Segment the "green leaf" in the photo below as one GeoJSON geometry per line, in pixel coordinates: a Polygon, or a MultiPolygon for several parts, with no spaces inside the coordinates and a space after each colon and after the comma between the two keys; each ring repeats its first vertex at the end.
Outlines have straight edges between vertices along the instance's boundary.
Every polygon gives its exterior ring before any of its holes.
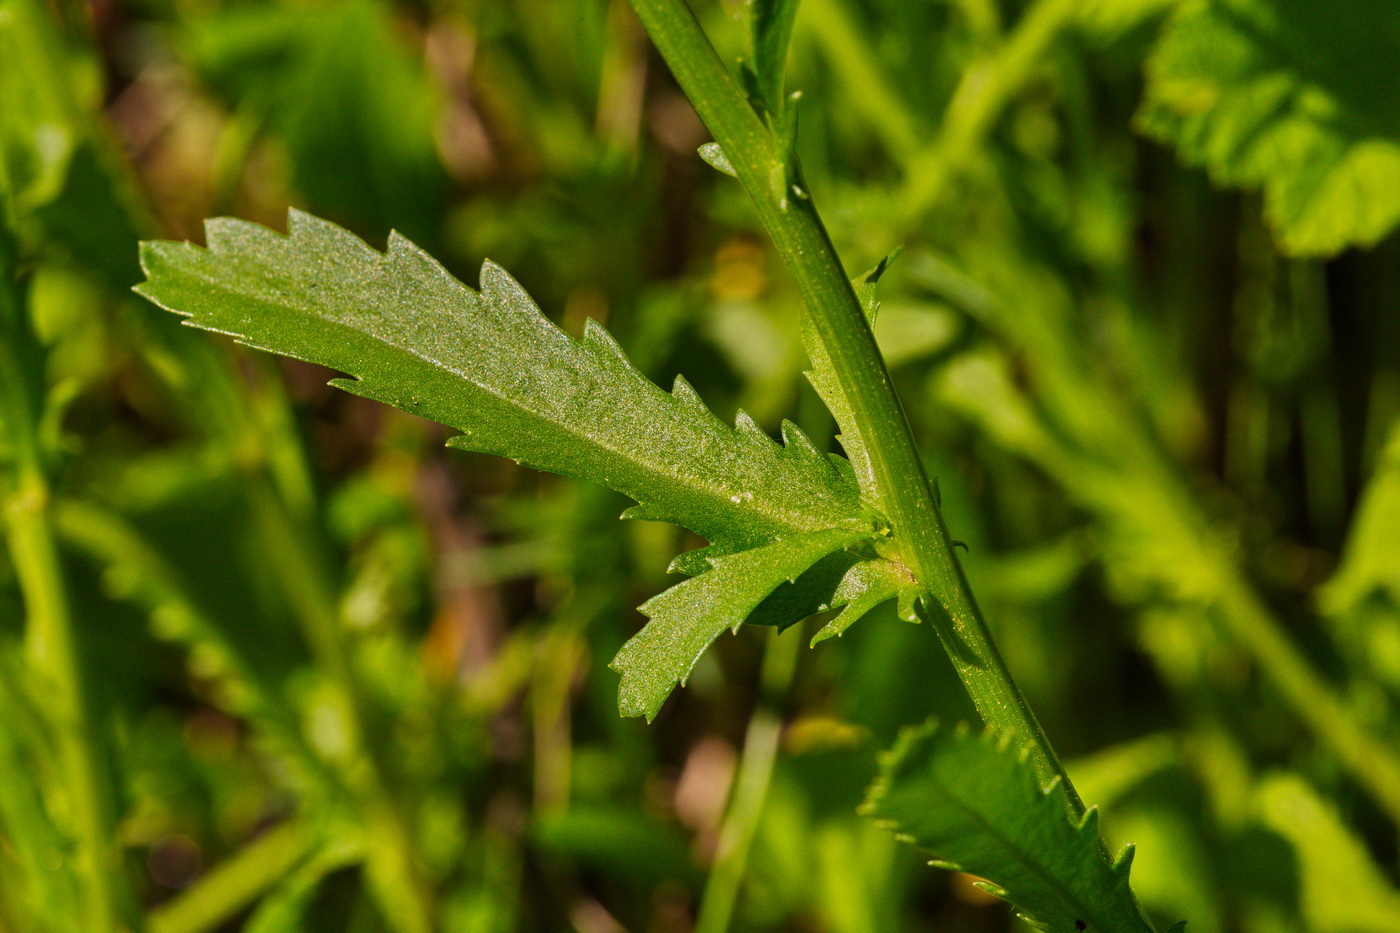
{"type": "Polygon", "coordinates": [[[770,113],[776,116],[782,114],[784,109],[784,78],[786,63],[799,0],[751,0],[750,20],[754,55],[754,75],[761,98],[770,113]]]}
{"type": "MultiPolygon", "coordinates": [[[[869,453],[858,431],[851,406],[845,395],[829,356],[816,331],[810,315],[804,313],[802,326],[804,346],[813,368],[805,374],[835,419],[841,432],[838,436],[854,470],[861,488],[874,489],[875,485],[869,453]]],[[[897,250],[872,269],[851,280],[869,323],[873,326],[879,310],[877,294],[878,281],[898,254],[897,250]]]]}
{"type": "Polygon", "coordinates": [[[763,544],[783,535],[835,528],[871,534],[854,479],[844,460],[819,453],[802,433],[790,425],[780,446],[741,412],[733,429],[714,416],[682,378],[669,394],[641,376],[602,327],[590,321],[583,341],[574,341],[544,317],[526,293],[502,269],[488,262],[482,268],[480,293],[467,288],[411,242],[393,234],[386,254],[327,222],[293,211],[288,237],[244,221],[217,218],[206,225],[208,248],[168,242],[144,243],[141,258],[149,279],[136,290],[196,326],[233,335],[247,345],[318,363],[351,375],[331,384],[462,430],[448,446],[506,456],[538,469],[592,480],[630,496],[639,502],[625,516],[679,524],[730,550],[763,544]]]}
{"type": "Polygon", "coordinates": [[[776,626],[781,631],[813,615],[833,610],[843,610],[820,630],[812,640],[813,645],[844,632],[852,624],[872,609],[892,598],[899,598],[899,615],[907,621],[918,622],[913,603],[920,591],[907,569],[893,561],[875,556],[871,548],[862,554],[853,549],[835,552],[820,560],[794,581],[782,584],[753,611],[746,621],[751,624],[776,626]]]}
{"type": "Polygon", "coordinates": [[[1303,0],[1217,0],[1186,5],[1173,19],[1148,64],[1148,85],[1139,124],[1151,135],[1174,144],[1185,161],[1205,166],[1219,184],[1263,188],[1267,213],[1283,248],[1294,254],[1332,254],[1350,245],[1371,245],[1386,235],[1400,218],[1400,5],[1384,0],[1334,4],[1303,0]]]}
{"type": "Polygon", "coordinates": [[[993,733],[972,734],[966,727],[941,731],[931,725],[905,731],[885,762],[862,811],[885,822],[911,842],[936,854],[934,865],[987,878],[986,890],[1010,902],[1028,923],[1058,933],[1150,933],[1151,929],[1128,885],[1133,849],[1128,845],[1110,866],[1097,831],[1097,810],[1090,809],[1078,826],[1070,821],[1068,797],[1059,782],[1043,789],[1025,760],[993,733]]]}
{"type": "Polygon", "coordinates": [[[1257,796],[1262,822],[1292,844],[1298,860],[1299,900],[1307,930],[1323,933],[1382,933],[1400,928],[1400,893],[1389,883],[1360,840],[1343,823],[1333,807],[1319,796],[1306,781],[1294,774],[1274,773],[1259,784],[1257,796]]]}
{"type": "Polygon", "coordinates": [[[683,582],[644,603],[639,610],[650,619],[641,631],[624,645],[610,666],[622,676],[618,703],[623,716],[644,715],[650,722],[675,686],[684,682],[701,654],[726,629],[736,630],[759,604],[782,583],[793,581],[821,558],[870,536],[870,530],[827,529],[781,539],[743,552],[712,558],[712,570],[683,582]]]}
{"type": "Polygon", "coordinates": [[[825,624],[814,636],[811,642],[813,646],[832,637],[839,637],[854,623],[871,610],[892,598],[898,598],[898,616],[906,622],[919,622],[915,603],[923,591],[907,569],[893,561],[880,559],[864,561],[852,567],[843,577],[831,601],[831,607],[842,609],[840,613],[825,624]]]}

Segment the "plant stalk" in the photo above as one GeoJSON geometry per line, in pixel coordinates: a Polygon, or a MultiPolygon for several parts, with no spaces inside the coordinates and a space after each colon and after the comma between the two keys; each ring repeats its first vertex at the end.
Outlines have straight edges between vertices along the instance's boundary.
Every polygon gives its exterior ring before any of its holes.
{"type": "Polygon", "coordinates": [[[719,56],[684,0],[632,0],[634,9],[698,113],[724,151],[753,200],[764,225],[795,278],[853,412],[857,432],[866,440],[875,480],[874,503],[891,523],[899,557],[935,603],[929,613],[958,673],[985,722],[1024,746],[1040,781],[1062,780],[1076,814],[1083,808],[1043,730],[1006,669],[960,567],[916,449],[912,433],[859,302],[810,197],[793,185],[774,185],[788,170],[787,158],[719,56]]]}
{"type": "Polygon", "coordinates": [[[307,826],[295,821],[289,821],[267,831],[202,877],[193,885],[151,912],[148,918],[149,933],[205,933],[218,927],[281,882],[314,852],[315,835],[307,826]]]}
{"type": "Polygon", "coordinates": [[[49,519],[47,486],[37,470],[24,470],[4,509],[10,548],[27,611],[26,642],[32,662],[51,691],[44,704],[54,730],[71,809],[71,830],[77,843],[77,872],[83,892],[84,929],[104,933],[128,929],[129,913],[123,910],[119,885],[123,872],[121,855],[116,841],[114,812],[97,737],[93,727],[62,566],[49,519]]]}
{"type": "Polygon", "coordinates": [[[782,732],[781,703],[789,692],[795,674],[800,643],[797,630],[785,640],[773,629],[768,634],[763,658],[761,696],[749,721],[731,795],[720,831],[715,858],[710,870],[696,922],[695,933],[724,933],[731,928],[733,913],[746,872],[750,853],[777,760],[782,732]]]}
{"type": "Polygon", "coordinates": [[[365,809],[365,824],[369,835],[368,866],[373,886],[391,927],[401,933],[431,933],[434,927],[430,892],[418,872],[412,820],[393,791],[389,761],[371,734],[371,704],[359,681],[343,629],[329,576],[313,546],[291,517],[266,476],[251,477],[250,503],[260,541],[280,573],[280,581],[319,667],[325,672],[331,690],[335,716],[344,735],[335,754],[343,759],[350,785],[365,809]]]}
{"type": "Polygon", "coordinates": [[[75,842],[84,929],[98,933],[140,929],[140,919],[122,886],[122,856],[115,829],[116,817],[100,741],[91,721],[90,705],[62,561],[53,530],[50,494],[39,437],[40,387],[26,381],[23,352],[39,354],[24,320],[24,295],[16,280],[14,245],[0,217],[0,429],[7,430],[12,468],[2,506],[9,548],[26,609],[25,647],[47,693],[44,705],[57,743],[58,763],[69,799],[70,830],[75,842]]]}

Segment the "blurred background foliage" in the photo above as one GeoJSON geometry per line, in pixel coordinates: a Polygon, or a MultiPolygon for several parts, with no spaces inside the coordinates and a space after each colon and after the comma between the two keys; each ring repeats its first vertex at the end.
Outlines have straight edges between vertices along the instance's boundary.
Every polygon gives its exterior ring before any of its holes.
{"type": "MultiPolygon", "coordinates": [[[[0,0],[0,472],[9,560],[0,561],[0,931],[463,931],[999,931],[1015,923],[962,876],[938,872],[854,811],[878,755],[902,724],[974,715],[931,633],[888,611],[817,649],[757,627],[718,642],[653,726],[618,718],[611,660],[685,541],[674,527],[617,521],[621,498],[486,457],[446,452],[439,427],[326,388],[327,373],[195,333],[131,295],[140,237],[200,238],[202,217],[229,213],[280,228],[295,204],[379,241],[398,228],[472,282],[484,256],[505,265],[570,333],[598,318],[662,385],[681,371],[722,414],[742,408],[771,429],[785,416],[829,442],[833,424],[802,377],[798,299],[738,187],[694,155],[707,136],[622,0],[0,0]]],[[[799,149],[816,199],[852,271],[905,247],[885,280],[878,332],[971,576],[1008,661],[1113,844],[1138,843],[1134,887],[1153,916],[1209,931],[1400,931],[1396,795],[1377,791],[1366,762],[1395,754],[1400,719],[1400,173],[1400,10],[1389,0],[804,0],[788,85],[803,89],[799,149]]],[[[746,55],[740,0],[693,4],[726,57],[746,55]]]]}

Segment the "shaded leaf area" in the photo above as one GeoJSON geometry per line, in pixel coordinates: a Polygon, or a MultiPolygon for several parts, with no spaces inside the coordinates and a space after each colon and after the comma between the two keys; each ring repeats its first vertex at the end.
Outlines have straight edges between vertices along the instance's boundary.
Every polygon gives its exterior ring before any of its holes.
{"type": "Polygon", "coordinates": [[[833,527],[866,531],[857,485],[845,461],[818,452],[797,428],[789,426],[786,445],[778,445],[742,412],[733,429],[714,416],[682,378],[668,394],[640,375],[602,327],[590,321],[583,341],[574,341],[545,317],[515,281],[491,262],[483,266],[480,293],[461,284],[425,253],[401,237],[393,236],[384,254],[332,224],[293,211],[287,238],[255,224],[229,219],[208,222],[208,248],[166,242],[146,243],[142,253],[148,281],[137,290],[163,307],[187,315],[194,326],[235,335],[244,344],[338,369],[353,376],[333,382],[342,389],[461,429],[449,446],[510,457],[534,468],[596,481],[638,500],[628,517],[677,523],[724,547],[750,547],[787,533],[833,527]]]}
{"type": "Polygon", "coordinates": [[[677,585],[638,607],[650,620],[643,630],[624,646],[610,666],[623,676],[618,702],[623,715],[643,715],[652,720],[673,688],[684,682],[702,653],[725,629],[738,629],[750,612],[781,584],[793,581],[825,555],[868,537],[864,532],[830,529],[784,539],[736,554],[714,558],[712,570],[677,585]]]}
{"type": "Polygon", "coordinates": [[[1152,931],[1128,885],[1133,849],[1127,846],[1111,865],[1098,834],[1097,810],[1091,809],[1077,825],[1069,820],[1069,800],[1059,783],[1043,789],[1019,755],[993,733],[974,734],[965,727],[949,730],[927,726],[906,731],[888,755],[863,811],[886,823],[909,841],[934,853],[936,866],[970,873],[988,880],[978,885],[1011,903],[1022,917],[1037,927],[1057,933],[1152,931]]]}
{"type": "Polygon", "coordinates": [[[776,626],[780,631],[811,616],[831,610],[841,610],[813,636],[812,645],[842,634],[856,621],[880,604],[897,597],[899,618],[912,622],[919,621],[913,606],[922,591],[908,569],[896,561],[844,549],[831,554],[819,561],[794,581],[783,583],[751,613],[746,621],[752,624],[776,626]]]}
{"type": "Polygon", "coordinates": [[[1147,66],[1147,96],[1138,121],[1147,133],[1175,145],[1185,161],[1205,166],[1220,184],[1263,189],[1267,212],[1282,248],[1297,255],[1328,255],[1350,246],[1375,244],[1400,221],[1400,8],[1386,0],[1363,0],[1342,4],[1323,4],[1300,0],[1220,0],[1191,5],[1174,18],[1147,66]]]}

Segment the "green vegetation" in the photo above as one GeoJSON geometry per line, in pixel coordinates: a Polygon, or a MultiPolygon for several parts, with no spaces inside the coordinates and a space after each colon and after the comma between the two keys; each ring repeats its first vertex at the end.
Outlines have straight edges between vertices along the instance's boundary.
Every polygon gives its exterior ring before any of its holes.
{"type": "Polygon", "coordinates": [[[817,930],[844,933],[1034,926],[1053,931],[1400,932],[1400,240],[1399,19],[1385,2],[960,0],[478,0],[413,7],[383,0],[87,7],[0,0],[0,622],[0,932],[817,930]]]}

